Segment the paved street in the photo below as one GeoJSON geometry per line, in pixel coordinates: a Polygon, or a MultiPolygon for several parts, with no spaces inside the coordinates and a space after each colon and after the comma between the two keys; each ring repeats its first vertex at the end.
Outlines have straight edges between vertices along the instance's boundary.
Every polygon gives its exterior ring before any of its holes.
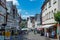
{"type": "Polygon", "coordinates": [[[56,40],[54,39],[50,39],[43,36],[38,35],[40,34],[35,34],[32,32],[29,33],[29,34],[17,36],[11,39],[12,40],[56,40]]]}

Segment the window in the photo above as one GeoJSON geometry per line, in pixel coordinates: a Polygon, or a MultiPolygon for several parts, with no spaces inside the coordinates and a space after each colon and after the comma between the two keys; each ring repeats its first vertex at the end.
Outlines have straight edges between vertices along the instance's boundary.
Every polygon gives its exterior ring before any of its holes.
{"type": "Polygon", "coordinates": [[[56,8],[53,10],[56,11],[56,8]]]}
{"type": "Polygon", "coordinates": [[[47,10],[47,3],[45,6],[45,10],[47,10]]]}
{"type": "Polygon", "coordinates": [[[0,0],[4,3],[5,3],[5,0],[0,0]]]}
{"type": "Polygon", "coordinates": [[[51,11],[50,13],[50,20],[51,18],[51,11]]]}
{"type": "Polygon", "coordinates": [[[6,15],[6,11],[1,5],[0,8],[0,14],[6,15]]]}
{"type": "Polygon", "coordinates": [[[56,2],[56,0],[53,0],[53,4],[57,3],[56,2]]]}
{"type": "Polygon", "coordinates": [[[51,0],[49,2],[49,9],[51,6],[51,0]]]}
{"type": "Polygon", "coordinates": [[[52,9],[51,14],[51,18],[53,18],[54,14],[52,9]]]}
{"type": "Polygon", "coordinates": [[[48,19],[48,14],[47,12],[45,19],[46,18],[47,21],[48,19]]]}
{"type": "Polygon", "coordinates": [[[0,15],[0,22],[1,24],[4,23],[4,17],[0,15]]]}
{"type": "Polygon", "coordinates": [[[53,9],[52,12],[53,14],[53,9]]]}
{"type": "Polygon", "coordinates": [[[57,11],[55,7],[54,11],[56,14],[57,11]]]}
{"type": "Polygon", "coordinates": [[[6,5],[6,1],[5,0],[1,0],[1,4],[5,9],[6,5]]]}
{"type": "Polygon", "coordinates": [[[47,13],[47,19],[49,19],[49,13],[47,13]]]}
{"type": "Polygon", "coordinates": [[[50,15],[50,11],[49,14],[49,20],[51,16],[50,15]]]}

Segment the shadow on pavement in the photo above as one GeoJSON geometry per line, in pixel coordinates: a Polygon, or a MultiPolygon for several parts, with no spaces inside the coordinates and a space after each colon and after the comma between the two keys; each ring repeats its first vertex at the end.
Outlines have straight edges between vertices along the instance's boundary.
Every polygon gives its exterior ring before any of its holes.
{"type": "Polygon", "coordinates": [[[46,37],[45,36],[45,40],[52,40],[50,38],[46,37]]]}

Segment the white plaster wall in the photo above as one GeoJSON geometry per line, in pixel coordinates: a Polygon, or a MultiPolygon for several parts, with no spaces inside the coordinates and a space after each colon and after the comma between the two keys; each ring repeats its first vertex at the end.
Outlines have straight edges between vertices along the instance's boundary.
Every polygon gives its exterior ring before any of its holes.
{"type": "MultiPolygon", "coordinates": [[[[49,9],[48,6],[49,6],[47,2],[47,10],[46,11],[42,13],[42,17],[47,16],[45,15],[53,10],[53,14],[52,12],[53,15],[50,15],[54,17],[54,11],[55,7],[57,11],[58,9],[58,0],[56,0],[56,3],[54,5],[53,2],[55,0],[51,0],[51,7],[49,9]]],[[[53,19],[47,20],[41,23],[43,24],[50,23],[54,23],[55,22],[54,18],[53,19]]],[[[43,20],[46,18],[42,19],[43,20]]]]}
{"type": "Polygon", "coordinates": [[[27,26],[28,28],[32,28],[32,24],[30,18],[27,22],[27,26]]]}
{"type": "Polygon", "coordinates": [[[35,28],[37,28],[37,22],[35,20],[35,28]]]}

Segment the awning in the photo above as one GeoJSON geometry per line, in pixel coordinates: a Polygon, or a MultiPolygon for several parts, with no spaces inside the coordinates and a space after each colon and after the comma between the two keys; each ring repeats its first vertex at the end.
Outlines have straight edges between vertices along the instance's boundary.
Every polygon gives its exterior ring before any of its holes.
{"type": "Polygon", "coordinates": [[[48,25],[43,25],[42,28],[48,28],[54,25],[55,24],[52,24],[48,25]]]}
{"type": "Polygon", "coordinates": [[[29,30],[29,28],[23,28],[20,30],[29,30]]]}
{"type": "Polygon", "coordinates": [[[37,30],[42,30],[44,28],[37,28],[37,30]]]}

